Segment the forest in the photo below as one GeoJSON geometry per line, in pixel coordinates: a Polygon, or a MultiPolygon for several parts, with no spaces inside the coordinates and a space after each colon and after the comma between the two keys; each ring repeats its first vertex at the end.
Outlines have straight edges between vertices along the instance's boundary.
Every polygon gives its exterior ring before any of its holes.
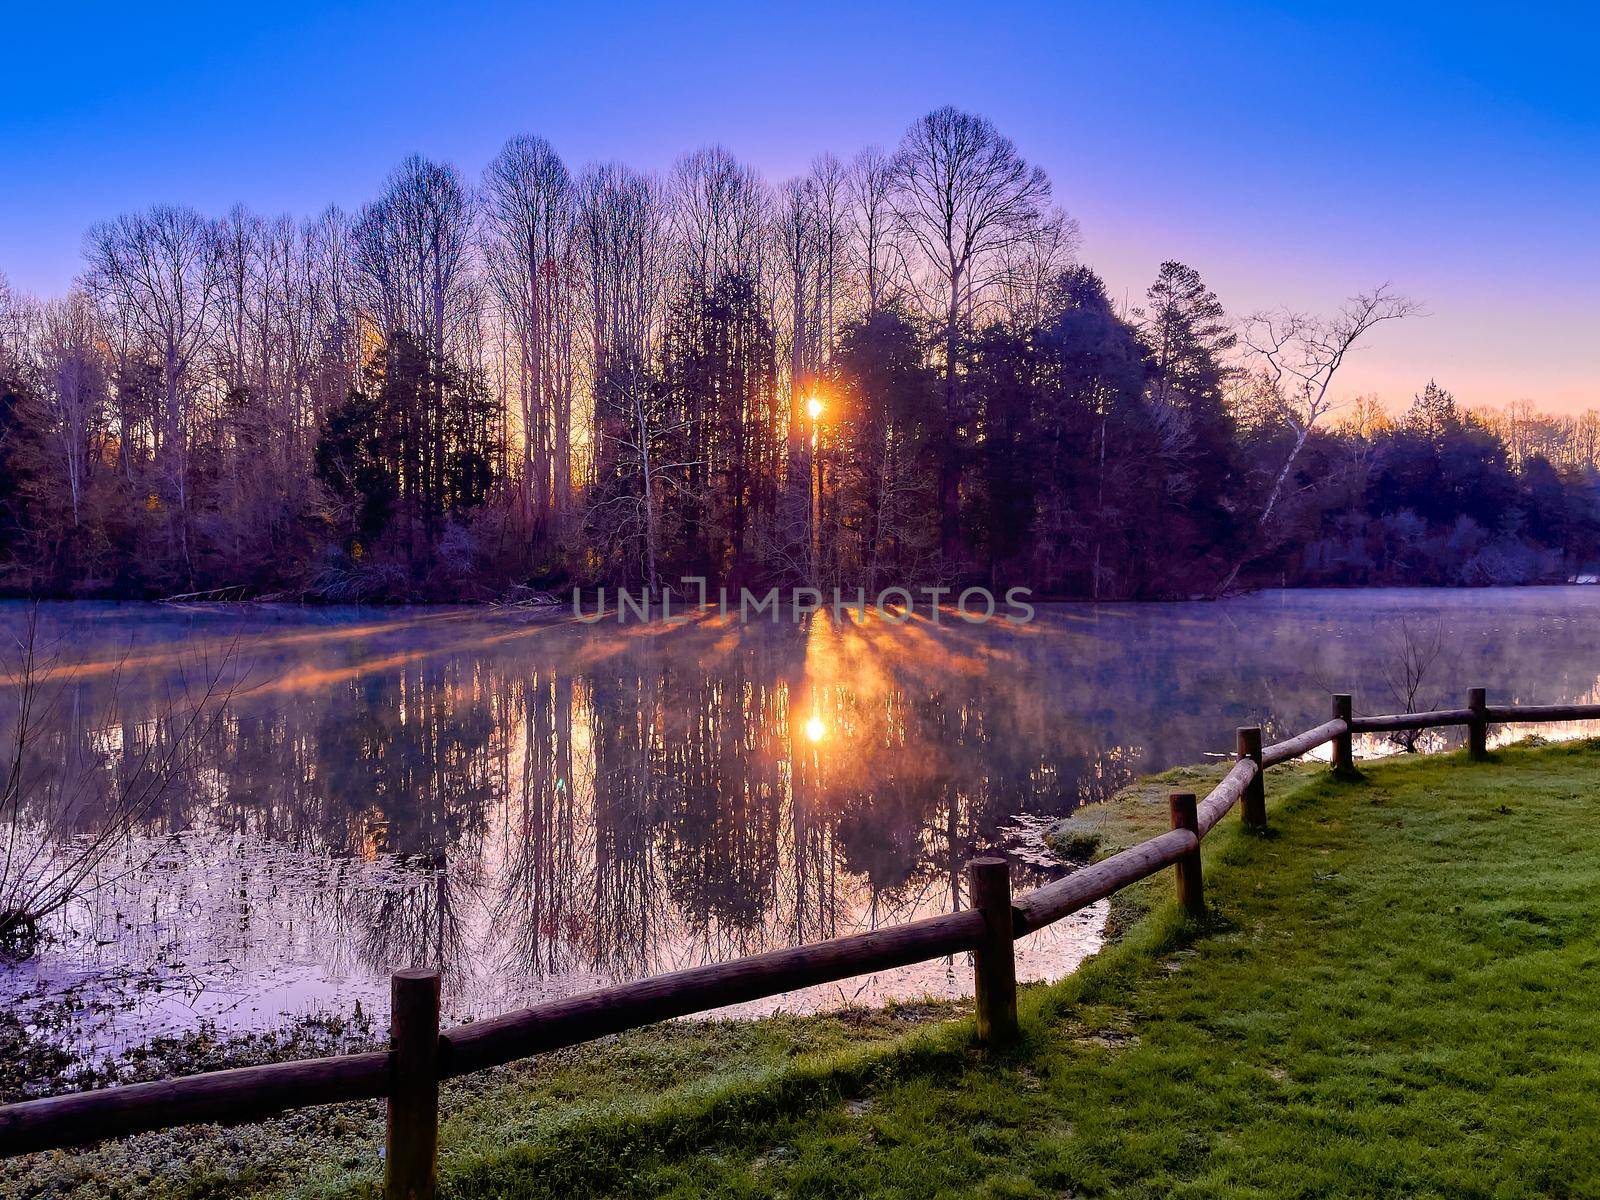
{"type": "Polygon", "coordinates": [[[1422,317],[1421,304],[1383,283],[1316,313],[1230,313],[1192,265],[1167,260],[1138,302],[1118,302],[1079,254],[1079,231],[1045,174],[987,119],[946,107],[915,120],[897,147],[817,157],[807,175],[775,186],[720,146],[693,151],[658,178],[612,162],[572,169],[543,138],[514,136],[476,179],[419,155],[404,160],[360,212],[331,209],[309,219],[158,205],[90,228],[76,285],[44,301],[0,287],[0,590],[23,596],[285,598],[339,602],[493,600],[603,585],[666,588],[691,575],[725,585],[1033,587],[1042,596],[1106,599],[1212,596],[1266,584],[1497,584],[1569,581],[1600,559],[1600,414],[1545,416],[1526,403],[1474,410],[1422,376],[1415,397],[1344,397],[1339,370],[1390,322],[1422,317]]]}

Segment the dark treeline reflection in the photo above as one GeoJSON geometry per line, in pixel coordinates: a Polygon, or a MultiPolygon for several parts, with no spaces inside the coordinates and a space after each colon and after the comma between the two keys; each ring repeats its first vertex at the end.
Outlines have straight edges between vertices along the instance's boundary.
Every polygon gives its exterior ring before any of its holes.
{"type": "MultiPolygon", "coordinates": [[[[86,830],[141,748],[175,736],[171,697],[233,650],[230,711],[102,877],[106,885],[64,917],[35,973],[117,969],[186,979],[188,1010],[231,1019],[381,995],[385,972],[414,962],[446,970],[456,1015],[485,1014],[514,1002],[910,919],[963,904],[963,864],[986,849],[1013,853],[1019,887],[1038,883],[1037,828],[1147,771],[1228,749],[1235,725],[1262,720],[1275,733],[1323,719],[1329,689],[1353,688],[1367,712],[1388,707],[1383,649],[1402,622],[1440,621],[1449,634],[1422,698],[1453,703],[1470,683],[1488,683],[1497,697],[1559,701],[1592,696],[1600,660],[1595,592],[1284,593],[1219,604],[1043,608],[1034,625],[938,623],[792,624],[585,625],[461,612],[202,612],[91,605],[46,607],[41,640],[57,647],[51,722],[31,758],[30,796],[71,810],[73,830],[86,830]]],[[[1037,973],[1065,970],[1082,945],[1035,946],[1037,973]]],[[[900,989],[940,990],[948,963],[900,989]]],[[[0,695],[9,722],[19,692],[13,680],[0,695]]]]}

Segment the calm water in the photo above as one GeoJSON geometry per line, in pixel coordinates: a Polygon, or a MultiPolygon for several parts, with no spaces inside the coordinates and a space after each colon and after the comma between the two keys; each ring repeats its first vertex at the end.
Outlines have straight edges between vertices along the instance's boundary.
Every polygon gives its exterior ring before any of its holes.
{"type": "MultiPolygon", "coordinates": [[[[103,1048],[211,1020],[225,1028],[262,1028],[312,1011],[384,1010],[389,970],[418,962],[443,967],[447,1013],[457,1020],[615,981],[944,912],[961,903],[965,860],[995,847],[1012,854],[1020,889],[1051,877],[1038,837],[1044,822],[1108,794],[1136,774],[1229,751],[1235,726],[1261,722],[1273,736],[1325,720],[1330,690],[1353,690],[1358,712],[1396,708],[1386,669],[1406,625],[1413,644],[1443,632],[1420,702],[1460,704],[1469,685],[1487,684],[1493,701],[1594,701],[1600,672],[1600,587],[1559,590],[1276,592],[1216,604],[1041,606],[1034,625],[880,624],[623,626],[457,610],[185,609],[129,605],[46,605],[38,641],[54,657],[24,810],[33,825],[90,837],[138,767],[183,744],[182,713],[208,680],[221,676],[233,698],[98,876],[99,888],[50,923],[49,939],[33,962],[0,970],[0,997],[25,1009],[72,991],[89,1003],[73,1036],[103,1048]]],[[[957,960],[909,968],[748,1007],[753,1012],[966,991],[971,971],[957,960]]],[[[1102,912],[1090,911],[1022,944],[1025,977],[1059,976],[1096,946],[1102,912]]],[[[0,680],[0,716],[8,754],[20,691],[13,675],[0,680]]],[[[25,628],[26,607],[0,606],[8,641],[25,628]]]]}

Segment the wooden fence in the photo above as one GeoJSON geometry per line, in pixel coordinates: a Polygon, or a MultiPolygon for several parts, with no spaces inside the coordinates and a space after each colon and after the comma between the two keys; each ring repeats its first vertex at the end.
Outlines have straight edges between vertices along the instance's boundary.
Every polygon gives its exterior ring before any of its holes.
{"type": "Polygon", "coordinates": [[[389,1051],[263,1065],[65,1095],[0,1106],[0,1156],[9,1156],[192,1123],[235,1123],[320,1104],[386,1098],[385,1196],[390,1200],[427,1200],[435,1195],[439,1081],[621,1031],[865,973],[970,952],[973,956],[978,1038],[1001,1044],[1017,1035],[1014,941],[1172,865],[1179,899],[1191,913],[1204,911],[1200,842],[1237,803],[1246,828],[1265,828],[1264,770],[1331,742],[1333,771],[1353,773],[1352,735],[1465,726],[1470,755],[1484,757],[1490,723],[1600,719],[1600,705],[1488,706],[1483,688],[1471,690],[1465,709],[1355,717],[1348,694],[1333,696],[1333,719],[1286,740],[1263,746],[1260,728],[1238,729],[1236,765],[1206,797],[1176,792],[1170,799],[1172,829],[1019,897],[1012,897],[1006,860],[982,857],[968,864],[971,909],[833,940],[680,971],[550,1002],[458,1027],[440,1030],[440,976],[433,970],[408,969],[393,974],[389,1051]]]}

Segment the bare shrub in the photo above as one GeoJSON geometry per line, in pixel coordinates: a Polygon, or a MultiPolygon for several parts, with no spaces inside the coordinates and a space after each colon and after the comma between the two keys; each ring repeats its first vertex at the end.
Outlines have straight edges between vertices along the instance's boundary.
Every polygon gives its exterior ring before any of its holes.
{"type": "MultiPolygon", "coordinates": [[[[1438,708],[1439,702],[1429,683],[1444,649],[1443,619],[1437,618],[1430,622],[1403,617],[1383,629],[1382,638],[1385,652],[1382,661],[1385,680],[1391,695],[1402,713],[1414,713],[1438,708]],[[1422,702],[1424,693],[1434,698],[1422,702]]],[[[1390,742],[1408,753],[1415,753],[1419,742],[1427,730],[1394,731],[1388,735],[1390,742]]]]}
{"type": "MultiPolygon", "coordinates": [[[[108,793],[95,795],[92,784],[101,773],[84,769],[83,756],[111,755],[112,751],[85,751],[75,743],[64,757],[46,749],[49,731],[67,709],[66,698],[82,681],[82,669],[60,663],[57,653],[39,650],[38,610],[33,609],[15,643],[14,663],[0,675],[0,686],[15,690],[14,712],[0,786],[0,837],[5,843],[0,865],[0,960],[23,961],[37,952],[44,920],[106,883],[99,868],[196,761],[200,747],[221,722],[233,692],[226,683],[236,659],[237,639],[226,644],[219,659],[204,661],[198,683],[181,669],[161,713],[142,726],[152,731],[138,746],[119,745],[114,752],[120,759],[108,793]]],[[[114,672],[104,707],[88,717],[96,735],[119,728],[120,662],[114,672]]]]}

